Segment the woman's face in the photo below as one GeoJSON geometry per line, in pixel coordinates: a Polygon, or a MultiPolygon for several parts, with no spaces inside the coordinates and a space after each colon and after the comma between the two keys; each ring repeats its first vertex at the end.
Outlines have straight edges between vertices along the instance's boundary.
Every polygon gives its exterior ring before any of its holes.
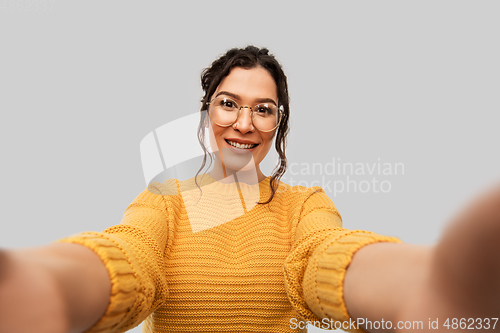
{"type": "MultiPolygon", "coordinates": [[[[232,167],[229,156],[249,156],[250,152],[260,180],[262,180],[263,176],[258,166],[262,161],[270,150],[276,130],[269,132],[261,132],[254,127],[252,123],[251,112],[249,108],[242,108],[239,117],[235,123],[228,127],[221,127],[211,121],[214,136],[210,140],[215,140],[218,148],[221,153],[225,168],[238,169],[242,167],[232,167]]],[[[274,80],[268,71],[262,67],[258,67],[247,69],[236,67],[231,70],[228,76],[222,80],[211,99],[218,97],[226,97],[232,99],[240,106],[247,106],[252,108],[259,103],[273,103],[277,106],[277,87],[274,80]]],[[[213,141],[211,144],[214,147],[213,141]]]]}

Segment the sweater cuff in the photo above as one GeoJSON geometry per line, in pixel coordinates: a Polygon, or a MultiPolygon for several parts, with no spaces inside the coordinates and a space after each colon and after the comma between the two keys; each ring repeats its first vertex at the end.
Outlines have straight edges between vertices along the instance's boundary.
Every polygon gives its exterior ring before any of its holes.
{"type": "MultiPolygon", "coordinates": [[[[358,230],[350,231],[346,230],[345,232],[324,242],[316,249],[308,263],[304,276],[303,285],[304,297],[307,304],[311,311],[320,318],[331,318],[342,323],[346,323],[346,327],[353,327],[347,325],[352,322],[344,302],[343,291],[343,284],[346,271],[355,253],[364,246],[379,242],[390,242],[401,243],[399,239],[392,237],[382,236],[371,232],[358,230]]],[[[344,329],[350,332],[363,332],[362,330],[352,329],[344,329]]]]}
{"type": "Polygon", "coordinates": [[[120,330],[120,325],[127,321],[128,315],[134,307],[136,291],[136,281],[135,274],[129,259],[122,250],[119,244],[111,235],[107,235],[100,233],[92,233],[88,232],[65,238],[57,241],[63,243],[70,243],[82,245],[94,251],[100,258],[108,271],[111,283],[111,291],[109,304],[107,310],[98,322],[87,331],[92,333],[103,332],[115,332],[120,330]]]}

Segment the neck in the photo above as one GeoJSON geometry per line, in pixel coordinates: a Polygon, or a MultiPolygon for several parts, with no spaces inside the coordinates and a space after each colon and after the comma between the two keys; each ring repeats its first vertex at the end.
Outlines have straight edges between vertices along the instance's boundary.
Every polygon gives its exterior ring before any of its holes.
{"type": "Polygon", "coordinates": [[[260,169],[259,165],[251,165],[247,166],[241,170],[235,170],[229,167],[223,163],[220,159],[216,157],[214,161],[214,166],[212,170],[208,174],[213,178],[221,182],[226,183],[230,183],[235,181],[248,184],[255,184],[264,180],[266,177],[260,169]]]}

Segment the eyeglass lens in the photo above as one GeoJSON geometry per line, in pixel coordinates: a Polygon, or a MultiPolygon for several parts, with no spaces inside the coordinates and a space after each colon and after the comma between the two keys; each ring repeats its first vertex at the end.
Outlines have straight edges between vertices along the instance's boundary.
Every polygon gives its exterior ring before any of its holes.
{"type": "MultiPolygon", "coordinates": [[[[219,125],[224,126],[232,125],[237,120],[240,110],[240,106],[234,101],[225,97],[219,97],[210,102],[209,113],[213,121],[219,125]]],[[[271,103],[262,103],[252,107],[251,111],[253,124],[258,130],[265,131],[271,131],[277,127],[279,119],[279,111],[277,106],[271,103]]]]}

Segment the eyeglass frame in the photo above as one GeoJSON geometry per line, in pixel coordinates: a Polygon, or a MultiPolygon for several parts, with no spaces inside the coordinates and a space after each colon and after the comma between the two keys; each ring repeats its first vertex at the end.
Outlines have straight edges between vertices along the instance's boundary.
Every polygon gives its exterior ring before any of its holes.
{"type": "MultiPolygon", "coordinates": [[[[275,105],[278,111],[278,120],[275,127],[273,129],[269,130],[261,130],[256,127],[253,121],[253,116],[254,112],[253,108],[247,105],[238,107],[238,112],[235,120],[230,124],[226,125],[222,125],[216,122],[212,117],[210,113],[210,106],[214,100],[218,98],[222,98],[227,99],[233,102],[237,105],[238,105],[238,103],[232,99],[227,97],[221,97],[219,96],[214,98],[209,102],[206,102],[207,108],[207,112],[211,120],[216,124],[221,127],[228,127],[232,126],[238,121],[239,117],[241,114],[241,109],[246,108],[250,109],[251,113],[251,116],[252,126],[260,132],[265,132],[263,133],[271,132],[275,130],[279,127],[283,113],[283,110],[279,107],[274,104],[275,103],[271,103],[269,104],[275,105]]],[[[259,103],[254,106],[254,108],[259,105],[262,104],[266,104],[264,103],[259,103]]]]}

